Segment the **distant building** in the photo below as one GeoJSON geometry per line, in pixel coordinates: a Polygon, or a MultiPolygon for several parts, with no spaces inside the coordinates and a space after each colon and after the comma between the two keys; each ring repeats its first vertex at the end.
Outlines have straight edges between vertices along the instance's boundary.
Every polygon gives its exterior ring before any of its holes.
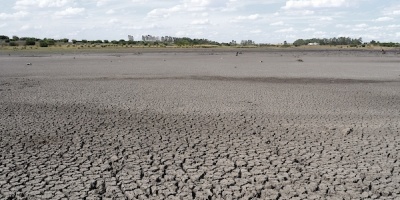
{"type": "Polygon", "coordinates": [[[147,41],[151,42],[160,41],[160,38],[156,36],[148,35],[143,35],[142,37],[142,41],[147,41]]]}
{"type": "Polygon", "coordinates": [[[175,38],[171,36],[161,36],[163,37],[148,35],[142,35],[142,41],[155,42],[164,42],[173,43],[175,40],[175,38]]]}
{"type": "Polygon", "coordinates": [[[134,37],[132,35],[128,35],[128,41],[134,41],[134,37]]]}
{"type": "Polygon", "coordinates": [[[241,43],[241,45],[245,46],[248,45],[253,45],[256,43],[254,41],[250,40],[242,40],[241,43]]]}
{"type": "Polygon", "coordinates": [[[310,43],[307,45],[312,46],[318,46],[320,44],[315,42],[314,43],[310,43]]]}
{"type": "Polygon", "coordinates": [[[161,36],[161,41],[164,42],[168,42],[173,43],[175,39],[173,38],[175,37],[167,36],[163,36],[162,38],[161,36]]]}

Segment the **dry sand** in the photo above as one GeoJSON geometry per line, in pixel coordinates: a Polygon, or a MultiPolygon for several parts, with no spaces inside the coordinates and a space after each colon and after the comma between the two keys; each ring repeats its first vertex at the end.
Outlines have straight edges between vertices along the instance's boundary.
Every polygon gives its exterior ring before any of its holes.
{"type": "Polygon", "coordinates": [[[180,50],[110,53],[51,54],[41,53],[0,53],[0,199],[214,199],[395,199],[400,197],[400,72],[400,56],[394,52],[383,55],[378,51],[245,51],[237,57],[235,50],[180,50]]]}

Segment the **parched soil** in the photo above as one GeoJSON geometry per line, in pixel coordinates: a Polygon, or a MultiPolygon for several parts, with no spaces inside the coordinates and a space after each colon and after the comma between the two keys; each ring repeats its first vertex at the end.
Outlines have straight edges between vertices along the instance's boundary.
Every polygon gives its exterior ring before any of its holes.
{"type": "Polygon", "coordinates": [[[378,52],[340,51],[303,52],[299,51],[248,52],[235,56],[236,52],[227,51],[215,52],[210,50],[198,52],[101,53],[29,56],[23,55],[0,55],[0,199],[380,199],[395,199],[400,197],[400,57],[395,52],[382,55],[378,52]]]}

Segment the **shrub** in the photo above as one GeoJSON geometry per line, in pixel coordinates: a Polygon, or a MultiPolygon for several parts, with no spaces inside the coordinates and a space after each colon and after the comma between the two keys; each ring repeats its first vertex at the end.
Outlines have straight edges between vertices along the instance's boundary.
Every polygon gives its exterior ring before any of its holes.
{"type": "Polygon", "coordinates": [[[60,42],[67,43],[68,43],[69,39],[67,38],[63,38],[65,39],[61,39],[60,42]]]}
{"type": "Polygon", "coordinates": [[[9,41],[9,46],[18,46],[18,43],[17,43],[13,41],[11,41],[10,43],[9,41]]]}
{"type": "Polygon", "coordinates": [[[36,44],[36,39],[34,38],[27,38],[25,42],[26,45],[30,45],[31,46],[36,44]]]}
{"type": "Polygon", "coordinates": [[[48,43],[46,44],[51,45],[55,45],[55,40],[53,39],[49,39],[45,41],[48,43]]]}
{"type": "Polygon", "coordinates": [[[48,47],[48,42],[44,40],[40,41],[40,47],[48,47]]]}

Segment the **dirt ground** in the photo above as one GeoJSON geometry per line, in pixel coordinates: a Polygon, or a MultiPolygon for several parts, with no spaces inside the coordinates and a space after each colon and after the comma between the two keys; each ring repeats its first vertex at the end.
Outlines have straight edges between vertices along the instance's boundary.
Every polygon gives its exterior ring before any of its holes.
{"type": "Polygon", "coordinates": [[[394,51],[383,55],[380,51],[300,50],[242,51],[236,57],[236,50],[142,50],[138,49],[130,52],[72,53],[0,52],[0,199],[270,199],[400,199],[400,61],[400,55],[394,51]]]}

